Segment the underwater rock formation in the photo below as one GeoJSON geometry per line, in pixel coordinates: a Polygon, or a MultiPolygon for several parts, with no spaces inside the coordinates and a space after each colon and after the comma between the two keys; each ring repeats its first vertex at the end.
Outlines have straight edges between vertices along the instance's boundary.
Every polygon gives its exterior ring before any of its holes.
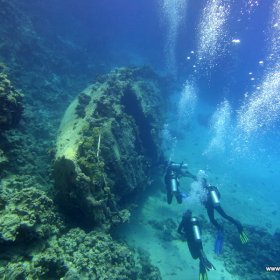
{"type": "Polygon", "coordinates": [[[86,222],[93,226],[102,226],[107,229],[113,224],[126,221],[129,217],[129,211],[125,209],[120,211],[119,208],[125,208],[130,199],[136,194],[144,191],[147,186],[152,165],[159,161],[161,157],[159,132],[162,126],[164,106],[160,88],[160,79],[148,68],[121,68],[109,74],[97,78],[96,82],[84,90],[71,104],[67,110],[61,123],[56,146],[56,158],[54,168],[57,203],[74,219],[75,215],[80,222],[86,222]]]}
{"type": "Polygon", "coordinates": [[[138,252],[117,241],[113,240],[110,235],[100,231],[85,232],[78,228],[67,229],[55,207],[53,201],[41,190],[31,187],[25,187],[14,178],[0,185],[0,279],[43,279],[48,280],[63,279],[67,280],[80,279],[116,279],[139,280],[143,279],[152,280],[161,280],[160,271],[151,264],[149,257],[146,252],[138,252]]]}
{"type": "Polygon", "coordinates": [[[0,149],[0,166],[8,161],[7,157],[6,156],[3,151],[3,150],[0,149]]]}
{"type": "Polygon", "coordinates": [[[4,65],[0,63],[0,168],[8,162],[8,159],[6,155],[2,146],[3,139],[2,132],[9,129],[15,127],[18,123],[21,117],[23,109],[23,105],[22,101],[23,95],[18,91],[14,87],[11,83],[7,76],[3,71],[4,65]]]}
{"type": "MultiPolygon", "coordinates": [[[[150,264],[148,255],[142,252],[139,255],[129,249],[126,245],[116,242],[108,235],[104,233],[96,231],[85,233],[82,229],[75,228],[60,237],[56,237],[52,239],[43,251],[39,251],[27,252],[28,257],[22,258],[18,257],[10,260],[5,265],[0,267],[0,275],[1,279],[58,279],[72,280],[85,279],[97,280],[106,279],[115,280],[119,279],[126,280],[139,280],[143,279],[152,280],[160,280],[161,278],[159,270],[150,264]]],[[[4,263],[3,258],[0,262],[4,263]]]]}
{"type": "Polygon", "coordinates": [[[157,221],[159,220],[149,220],[149,224],[156,230],[156,234],[159,239],[164,241],[167,242],[171,242],[171,241],[176,239],[176,231],[173,230],[177,228],[177,225],[175,221],[173,219],[169,218],[157,221]]]}
{"type": "Polygon", "coordinates": [[[23,109],[22,99],[23,95],[13,87],[13,86],[5,73],[1,72],[1,68],[0,70],[0,132],[4,130],[9,129],[17,125],[20,119],[23,109]]]}
{"type": "Polygon", "coordinates": [[[256,226],[248,226],[246,228],[248,232],[249,240],[248,244],[244,245],[240,243],[235,231],[229,231],[225,233],[229,242],[227,242],[223,255],[225,267],[231,274],[238,275],[240,279],[253,280],[259,279],[264,280],[274,280],[279,279],[278,273],[266,272],[266,266],[278,266],[280,262],[280,239],[276,232],[273,236],[264,229],[256,226]]]}
{"type": "Polygon", "coordinates": [[[62,221],[57,214],[52,200],[46,196],[44,192],[35,188],[24,188],[21,190],[10,189],[1,187],[0,198],[0,245],[11,242],[24,243],[45,239],[60,232],[63,227],[62,221]]]}

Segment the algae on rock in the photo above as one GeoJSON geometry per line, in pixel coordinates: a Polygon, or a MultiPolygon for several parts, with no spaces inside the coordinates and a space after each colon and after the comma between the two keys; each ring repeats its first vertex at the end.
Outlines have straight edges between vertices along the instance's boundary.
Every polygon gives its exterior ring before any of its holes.
{"type": "Polygon", "coordinates": [[[139,257],[124,244],[114,241],[111,236],[103,232],[97,231],[86,233],[82,229],[74,228],[62,236],[52,238],[41,252],[35,250],[29,255],[30,261],[26,257],[19,262],[19,258],[12,259],[4,266],[0,267],[0,275],[1,279],[27,279],[44,279],[48,280],[52,279],[71,280],[75,279],[102,280],[116,280],[120,279],[125,280],[139,280],[143,279],[152,280],[161,280],[160,273],[157,268],[151,265],[149,258],[146,256],[139,257]]]}
{"type": "Polygon", "coordinates": [[[46,196],[43,191],[30,187],[32,188],[25,188],[19,191],[12,189],[14,190],[1,189],[0,196],[0,244],[4,244],[8,242],[30,242],[42,239],[45,239],[60,232],[64,227],[61,220],[55,210],[55,208],[52,200],[46,196]]]}
{"type": "Polygon", "coordinates": [[[72,218],[76,216],[80,222],[87,222],[93,226],[102,226],[108,229],[114,222],[121,222],[129,217],[127,208],[130,198],[134,195],[145,190],[149,178],[152,165],[161,160],[160,141],[159,133],[163,122],[164,103],[160,87],[160,79],[148,68],[120,68],[107,75],[98,77],[96,82],[84,90],[72,103],[67,110],[62,120],[57,140],[55,167],[55,181],[57,202],[72,218]]]}
{"type": "Polygon", "coordinates": [[[0,167],[2,163],[3,164],[7,162],[8,160],[6,156],[3,151],[3,150],[0,149],[0,167]]]}
{"type": "Polygon", "coordinates": [[[2,146],[4,136],[3,138],[2,132],[6,130],[15,127],[18,123],[21,117],[23,109],[22,99],[23,95],[18,91],[14,88],[7,76],[2,70],[0,64],[0,166],[5,165],[8,161],[7,157],[2,146]]]}
{"type": "Polygon", "coordinates": [[[8,129],[14,127],[19,121],[23,110],[22,99],[23,95],[13,87],[13,86],[5,73],[1,72],[0,73],[0,132],[6,129],[8,129]]]}

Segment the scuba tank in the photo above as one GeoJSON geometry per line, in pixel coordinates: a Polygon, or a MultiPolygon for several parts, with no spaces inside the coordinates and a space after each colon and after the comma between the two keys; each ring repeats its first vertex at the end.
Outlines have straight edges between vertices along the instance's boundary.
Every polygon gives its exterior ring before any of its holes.
{"type": "Polygon", "coordinates": [[[210,191],[210,195],[211,199],[212,202],[214,207],[215,207],[220,205],[220,200],[218,196],[217,192],[213,187],[210,191]]]}
{"type": "Polygon", "coordinates": [[[173,171],[171,171],[170,178],[171,186],[171,190],[173,193],[178,191],[178,184],[175,172],[173,171]]]}
{"type": "Polygon", "coordinates": [[[200,242],[201,240],[201,234],[200,229],[197,218],[193,217],[192,217],[190,221],[191,221],[193,234],[194,239],[196,242],[200,242]]]}

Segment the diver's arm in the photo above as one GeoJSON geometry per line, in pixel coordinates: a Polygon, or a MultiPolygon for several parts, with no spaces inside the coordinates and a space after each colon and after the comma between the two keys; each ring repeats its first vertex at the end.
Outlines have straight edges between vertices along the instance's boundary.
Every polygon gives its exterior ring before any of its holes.
{"type": "Polygon", "coordinates": [[[188,176],[186,176],[194,180],[195,181],[197,181],[197,176],[193,175],[192,173],[188,172],[188,176]]]}
{"type": "Polygon", "coordinates": [[[184,177],[188,177],[196,181],[197,181],[197,177],[190,172],[188,171],[181,171],[180,175],[184,177]]]}

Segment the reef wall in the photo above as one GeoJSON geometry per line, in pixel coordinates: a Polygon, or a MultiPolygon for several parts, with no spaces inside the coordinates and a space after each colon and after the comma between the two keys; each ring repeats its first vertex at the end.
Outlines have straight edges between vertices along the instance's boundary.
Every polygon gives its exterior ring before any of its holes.
{"type": "Polygon", "coordinates": [[[10,129],[14,127],[19,123],[22,113],[23,109],[23,105],[22,101],[23,95],[19,91],[15,89],[11,82],[8,78],[7,74],[3,72],[4,68],[4,64],[0,64],[0,166],[7,162],[8,160],[4,152],[1,144],[3,140],[3,136],[2,133],[6,130],[10,129]]]}
{"type": "Polygon", "coordinates": [[[1,72],[1,68],[0,70],[0,132],[7,129],[11,128],[18,124],[19,121],[22,113],[23,108],[22,99],[23,95],[18,91],[16,90],[9,79],[5,73],[1,72]]]}
{"type": "Polygon", "coordinates": [[[146,252],[140,252],[114,239],[107,233],[97,230],[86,232],[79,228],[70,228],[69,223],[65,223],[61,214],[57,210],[51,198],[47,196],[45,192],[35,187],[30,187],[35,184],[25,176],[22,181],[15,175],[4,181],[0,181],[0,279],[27,279],[54,280],[58,279],[71,280],[87,279],[134,280],[148,279],[153,280],[161,280],[160,271],[150,263],[150,259],[146,252]]]}
{"type": "Polygon", "coordinates": [[[65,211],[70,216],[93,226],[101,226],[107,230],[113,224],[126,221],[129,217],[128,209],[133,197],[147,188],[150,177],[150,172],[153,165],[162,159],[160,148],[160,130],[163,124],[163,117],[164,103],[160,87],[160,79],[148,68],[121,68],[107,75],[98,77],[95,83],[87,88],[74,100],[66,111],[60,126],[56,147],[56,158],[54,167],[55,173],[55,185],[57,202],[65,211]]]}

